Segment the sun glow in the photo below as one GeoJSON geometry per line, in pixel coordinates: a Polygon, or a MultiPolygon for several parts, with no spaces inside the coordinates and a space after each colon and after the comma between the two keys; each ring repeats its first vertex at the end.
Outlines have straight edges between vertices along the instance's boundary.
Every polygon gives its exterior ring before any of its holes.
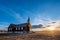
{"type": "Polygon", "coordinates": [[[49,30],[55,30],[55,27],[48,27],[49,30]]]}
{"type": "Polygon", "coordinates": [[[57,26],[58,26],[56,22],[52,22],[52,24],[51,22],[47,28],[49,30],[55,30],[57,26]]]}

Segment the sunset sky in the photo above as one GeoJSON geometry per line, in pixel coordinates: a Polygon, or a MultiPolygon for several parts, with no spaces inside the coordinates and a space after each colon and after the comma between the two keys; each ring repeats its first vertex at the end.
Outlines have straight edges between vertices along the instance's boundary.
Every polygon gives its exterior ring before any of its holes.
{"type": "Polygon", "coordinates": [[[58,0],[0,0],[0,27],[6,27],[11,23],[20,24],[18,23],[23,23],[27,22],[27,20],[28,16],[29,16],[31,20],[31,24],[34,25],[42,24],[46,24],[46,23],[58,20],[60,20],[60,1],[58,0]]]}

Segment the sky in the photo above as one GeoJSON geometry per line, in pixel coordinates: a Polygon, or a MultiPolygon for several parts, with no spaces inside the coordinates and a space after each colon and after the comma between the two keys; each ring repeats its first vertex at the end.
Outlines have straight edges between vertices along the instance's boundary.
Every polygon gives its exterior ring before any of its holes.
{"type": "Polygon", "coordinates": [[[0,0],[0,29],[3,27],[8,27],[10,23],[19,24],[27,22],[28,16],[30,17],[31,24],[33,25],[44,24],[44,25],[50,22],[60,20],[60,0],[0,0]]]}

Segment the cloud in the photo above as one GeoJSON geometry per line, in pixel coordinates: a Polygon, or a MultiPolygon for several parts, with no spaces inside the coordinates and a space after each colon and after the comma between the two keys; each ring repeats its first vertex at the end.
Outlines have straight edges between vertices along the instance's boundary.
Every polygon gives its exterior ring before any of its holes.
{"type": "Polygon", "coordinates": [[[22,16],[18,13],[15,13],[14,16],[14,18],[18,21],[16,22],[23,23],[21,22],[24,21],[23,17],[20,17],[22,16]],[[21,20],[22,20],[23,21],[21,21],[21,20]]]}
{"type": "Polygon", "coordinates": [[[33,20],[32,23],[32,25],[36,25],[43,24],[44,26],[48,24],[50,22],[56,21],[51,18],[53,17],[49,17],[45,16],[46,17],[37,15],[33,20]]]}
{"type": "Polygon", "coordinates": [[[22,16],[21,17],[20,13],[17,12],[12,9],[4,7],[0,7],[0,11],[1,10],[10,16],[12,16],[12,19],[13,17],[16,21],[16,22],[20,23],[22,19],[23,20],[24,20],[22,16]]]}
{"type": "Polygon", "coordinates": [[[0,30],[7,30],[7,29],[9,25],[9,23],[7,22],[0,22],[0,30]]]}
{"type": "Polygon", "coordinates": [[[23,23],[21,22],[24,21],[23,17],[20,15],[21,14],[12,10],[11,13],[13,14],[11,15],[14,19],[15,17],[15,20],[19,23],[23,23]],[[21,21],[21,20],[22,20],[22,21],[21,21]]]}
{"type": "MultiPolygon", "coordinates": [[[[48,16],[44,13],[47,13],[45,12],[42,13],[46,15],[40,15],[40,13],[39,12],[33,12],[33,13],[27,10],[23,9],[21,10],[23,11],[29,16],[35,17],[32,19],[31,20],[32,25],[36,25],[41,24],[45,25],[50,22],[54,21],[56,21],[51,18],[53,17],[48,16]],[[38,16],[37,14],[38,13],[38,16]]],[[[17,12],[12,9],[4,7],[0,7],[0,11],[1,10],[14,18],[15,18],[15,20],[19,23],[23,23],[21,22],[24,21],[23,17],[20,15],[21,14],[17,12]],[[23,21],[21,21],[21,20],[22,20],[23,21]]]]}
{"type": "MultiPolygon", "coordinates": [[[[15,19],[16,21],[14,22],[21,23],[22,23],[23,19],[24,18],[20,15],[21,14],[17,12],[12,9],[8,8],[7,8],[3,6],[1,7],[0,5],[0,10],[4,12],[8,15],[15,19]],[[22,20],[22,21],[21,22],[21,20],[22,20]]],[[[0,27],[1,31],[3,29],[5,29],[5,31],[11,22],[10,23],[8,22],[0,22],[0,27]]]]}
{"type": "Polygon", "coordinates": [[[31,11],[33,10],[29,11],[24,9],[22,9],[26,14],[27,12],[29,16],[29,14],[33,17],[35,18],[31,19],[32,20],[31,23],[33,25],[37,25],[41,24],[46,25],[50,22],[52,22],[57,21],[55,20],[51,17],[48,15],[45,14],[49,12],[42,12],[42,14],[40,14],[40,12],[38,10],[34,12],[31,11]]]}

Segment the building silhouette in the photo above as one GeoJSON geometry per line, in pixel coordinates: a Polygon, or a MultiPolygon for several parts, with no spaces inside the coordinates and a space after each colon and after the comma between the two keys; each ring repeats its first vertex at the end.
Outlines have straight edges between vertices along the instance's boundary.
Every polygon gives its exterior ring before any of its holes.
{"type": "Polygon", "coordinates": [[[20,32],[22,32],[20,31],[25,32],[30,32],[31,25],[30,22],[30,17],[28,17],[27,23],[17,24],[10,24],[8,28],[8,32],[17,32],[15,31],[20,32]]]}

